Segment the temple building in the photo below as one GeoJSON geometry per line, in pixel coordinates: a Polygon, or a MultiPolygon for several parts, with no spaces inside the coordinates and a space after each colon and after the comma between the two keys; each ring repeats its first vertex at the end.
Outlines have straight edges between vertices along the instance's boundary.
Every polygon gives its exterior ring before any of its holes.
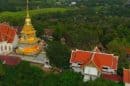
{"type": "Polygon", "coordinates": [[[117,68],[118,62],[118,56],[114,56],[113,54],[109,54],[100,52],[98,48],[97,47],[92,51],[88,51],[78,50],[74,50],[72,51],[70,61],[72,69],[76,72],[79,72],[83,74],[84,76],[84,77],[83,81],[85,82],[89,80],[95,80],[98,76],[99,78],[101,74],[106,74],[111,75],[115,74],[116,75],[117,68]]]}
{"type": "Polygon", "coordinates": [[[125,84],[125,86],[130,86],[130,69],[124,69],[123,74],[123,80],[125,84]]]}
{"type": "Polygon", "coordinates": [[[13,49],[16,47],[18,40],[18,38],[17,34],[16,29],[15,29],[8,24],[6,23],[1,23],[0,26],[0,55],[6,55],[11,53],[12,51],[13,53],[13,49]]]}
{"type": "Polygon", "coordinates": [[[36,37],[36,31],[33,26],[31,22],[31,19],[29,13],[28,0],[27,1],[27,7],[26,12],[27,14],[25,19],[25,23],[20,34],[20,36],[18,44],[18,49],[17,47],[16,52],[17,54],[28,55],[33,55],[38,54],[41,50],[41,42],[40,44],[41,40],[40,39],[36,37]]]}

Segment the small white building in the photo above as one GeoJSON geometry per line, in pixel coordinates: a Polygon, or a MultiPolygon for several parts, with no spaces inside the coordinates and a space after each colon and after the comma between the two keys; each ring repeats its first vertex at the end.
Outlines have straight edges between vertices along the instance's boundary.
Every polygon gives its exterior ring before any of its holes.
{"type": "Polygon", "coordinates": [[[97,50],[91,51],[75,50],[72,51],[71,56],[70,62],[71,64],[72,69],[76,72],[80,72],[83,76],[84,74],[84,78],[83,81],[85,82],[89,80],[94,80],[99,77],[100,77],[101,74],[116,74],[117,67],[118,63],[118,57],[113,55],[114,54],[108,54],[99,52],[99,49],[95,48],[97,50]]]}
{"type": "Polygon", "coordinates": [[[130,69],[124,69],[123,74],[123,80],[125,84],[125,86],[130,86],[130,69]]]}
{"type": "Polygon", "coordinates": [[[76,2],[71,2],[71,5],[76,5],[78,3],[76,2]]]}
{"type": "Polygon", "coordinates": [[[68,5],[70,6],[74,6],[78,3],[76,2],[72,2],[68,5]]]}

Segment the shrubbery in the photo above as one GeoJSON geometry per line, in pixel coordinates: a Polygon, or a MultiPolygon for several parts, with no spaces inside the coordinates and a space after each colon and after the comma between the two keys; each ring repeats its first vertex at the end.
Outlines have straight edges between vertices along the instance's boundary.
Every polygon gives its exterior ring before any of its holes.
{"type": "Polygon", "coordinates": [[[5,74],[4,75],[0,77],[0,86],[123,86],[122,84],[118,84],[111,81],[100,79],[98,79],[94,81],[90,81],[86,83],[83,83],[81,74],[74,73],[74,72],[70,70],[66,70],[61,73],[53,74],[55,73],[47,73],[43,72],[40,68],[33,66],[32,66],[27,62],[22,62],[22,63],[16,66],[9,66],[0,64],[1,65],[5,68],[4,69],[5,74]]]}

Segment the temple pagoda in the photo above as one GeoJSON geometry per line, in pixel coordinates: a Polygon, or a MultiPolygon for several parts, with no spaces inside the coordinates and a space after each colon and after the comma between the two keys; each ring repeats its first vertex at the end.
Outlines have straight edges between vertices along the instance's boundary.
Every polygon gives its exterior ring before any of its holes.
{"type": "Polygon", "coordinates": [[[17,54],[28,55],[33,55],[38,54],[41,50],[40,40],[41,41],[40,39],[36,37],[36,31],[33,26],[31,22],[31,19],[29,13],[29,6],[28,5],[29,1],[27,0],[27,4],[26,13],[25,23],[20,34],[19,42],[18,45],[18,49],[17,47],[16,52],[17,54]]]}

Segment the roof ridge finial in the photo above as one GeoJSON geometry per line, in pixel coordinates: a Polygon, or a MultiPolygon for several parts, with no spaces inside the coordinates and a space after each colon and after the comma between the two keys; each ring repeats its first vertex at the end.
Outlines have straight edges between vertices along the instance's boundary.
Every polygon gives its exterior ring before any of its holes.
{"type": "Polygon", "coordinates": [[[93,50],[93,52],[101,52],[98,46],[95,46],[93,50]]]}

